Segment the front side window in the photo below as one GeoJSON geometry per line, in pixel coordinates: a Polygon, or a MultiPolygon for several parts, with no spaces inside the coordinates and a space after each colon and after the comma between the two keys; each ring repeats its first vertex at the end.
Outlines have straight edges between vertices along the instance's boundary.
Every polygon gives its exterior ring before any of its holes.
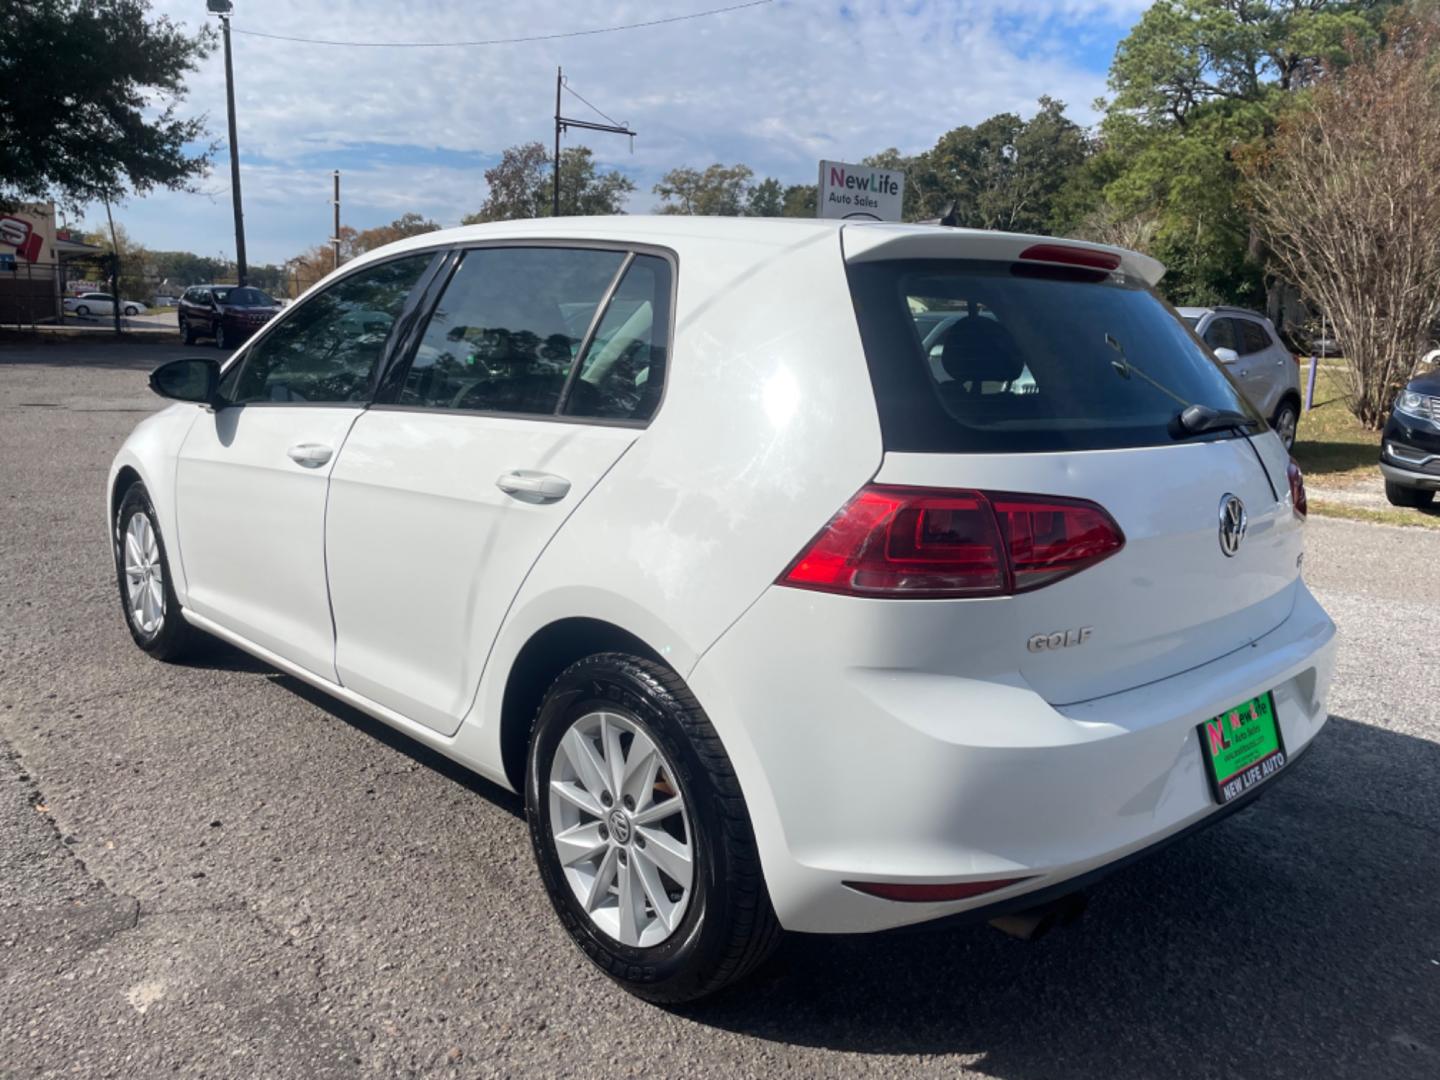
{"type": "Polygon", "coordinates": [[[1168,308],[1143,285],[1118,275],[987,262],[910,260],[853,264],[848,271],[887,450],[917,452],[1046,452],[1168,445],[1171,419],[1191,403],[1253,415],[1232,383],[1168,308]]]}
{"type": "Polygon", "coordinates": [[[571,384],[564,408],[566,416],[646,421],[653,415],[663,389],[669,332],[670,268],[665,259],[650,255],[636,255],[611,300],[571,384]]]}
{"type": "Polygon", "coordinates": [[[1239,353],[1240,345],[1233,320],[1226,318],[1219,318],[1212,321],[1205,331],[1204,340],[1212,349],[1226,348],[1239,353]]]}
{"type": "MultiPolygon", "coordinates": [[[[375,264],[343,278],[291,310],[247,352],[235,384],[234,403],[273,402],[306,403],[340,403],[360,401],[368,397],[372,377],[393,324],[399,316],[409,293],[432,260],[431,252],[375,264]]],[[[216,295],[240,290],[215,290],[216,295]]]]}
{"type": "Polygon", "coordinates": [[[597,309],[625,258],[623,251],[587,249],[503,247],[467,251],[432,314],[400,390],[398,403],[404,405],[523,414],[553,414],[597,309]]]}
{"type": "Polygon", "coordinates": [[[1241,329],[1241,355],[1248,355],[1260,352],[1270,347],[1271,340],[1265,328],[1258,323],[1247,320],[1242,320],[1237,323],[1241,329]]]}

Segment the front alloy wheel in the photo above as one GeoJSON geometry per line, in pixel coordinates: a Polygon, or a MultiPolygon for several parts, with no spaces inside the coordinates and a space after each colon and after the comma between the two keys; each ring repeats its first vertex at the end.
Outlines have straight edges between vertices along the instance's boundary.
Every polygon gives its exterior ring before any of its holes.
{"type": "Polygon", "coordinates": [[[145,635],[154,635],[159,631],[165,618],[166,602],[164,568],[161,562],[156,534],[146,513],[137,510],[130,517],[125,529],[123,548],[124,577],[131,619],[134,625],[145,635]]]}
{"type": "Polygon", "coordinates": [[[205,636],[183,618],[172,582],[164,540],[160,533],[156,514],[144,483],[135,482],[123,493],[114,523],[114,544],[117,579],[126,623],[137,646],[156,658],[166,660],[178,658],[191,651],[205,636]]]}

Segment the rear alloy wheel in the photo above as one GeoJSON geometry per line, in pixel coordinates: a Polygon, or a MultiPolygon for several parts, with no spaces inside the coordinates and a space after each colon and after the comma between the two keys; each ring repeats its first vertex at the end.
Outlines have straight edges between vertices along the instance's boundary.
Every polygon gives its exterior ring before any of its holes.
{"type": "Polygon", "coordinates": [[[752,829],[734,772],[711,724],[678,675],[656,662],[611,652],[582,659],[559,676],[546,695],[532,733],[527,765],[526,800],[532,843],[543,882],[563,926],[592,961],[627,990],[656,1002],[677,1003],[705,997],[742,978],[768,957],[781,935],[766,891],[752,829]]]}
{"type": "Polygon", "coordinates": [[[80,317],[89,317],[90,311],[87,305],[77,305],[74,310],[75,314],[80,317]]]}
{"type": "Polygon", "coordinates": [[[1399,507],[1420,509],[1431,506],[1435,498],[1436,491],[1409,487],[1388,481],[1385,482],[1385,493],[1388,501],[1393,505],[1399,507]]]}
{"type": "Polygon", "coordinates": [[[159,659],[174,659],[188,652],[203,638],[203,634],[184,620],[172,583],[168,560],[155,513],[144,484],[136,482],[125,492],[114,525],[114,543],[117,578],[123,610],[132,636],[139,647],[159,659]]]}
{"type": "Polygon", "coordinates": [[[1287,451],[1293,450],[1297,435],[1299,414],[1296,405],[1288,400],[1281,403],[1277,409],[1272,422],[1272,427],[1280,437],[1287,451]]]}
{"type": "Polygon", "coordinates": [[[124,315],[132,317],[138,315],[138,309],[133,305],[124,307],[124,315]]]}

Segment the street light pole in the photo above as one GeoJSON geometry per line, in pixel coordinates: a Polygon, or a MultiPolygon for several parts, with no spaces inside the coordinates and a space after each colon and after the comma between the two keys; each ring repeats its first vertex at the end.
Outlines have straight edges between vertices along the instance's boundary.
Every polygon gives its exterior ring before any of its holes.
{"type": "Polygon", "coordinates": [[[233,8],[231,0],[207,0],[207,7],[210,12],[219,16],[221,22],[225,65],[228,126],[232,196],[235,229],[237,274],[238,284],[244,286],[248,284],[248,275],[245,246],[234,93],[234,82],[231,47],[230,18],[233,8]]]}

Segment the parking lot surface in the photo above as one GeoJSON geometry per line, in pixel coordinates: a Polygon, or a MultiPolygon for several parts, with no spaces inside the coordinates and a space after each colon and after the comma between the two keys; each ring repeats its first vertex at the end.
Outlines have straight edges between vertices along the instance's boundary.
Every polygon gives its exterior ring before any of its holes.
{"type": "Polygon", "coordinates": [[[850,939],[792,938],[760,977],[712,1003],[669,1012],[625,996],[590,968],[556,924],[532,867],[520,801],[378,724],[223,645],[187,667],[156,664],[133,647],[122,622],[102,517],[107,462],[133,424],[161,403],[144,386],[150,366],[193,351],[169,345],[0,343],[0,1077],[147,1077],[510,1076],[984,1076],[1004,1078],[1440,1077],[1440,533],[1312,519],[1304,571],[1343,634],[1329,725],[1295,769],[1251,808],[1116,875],[1098,887],[1080,924],[1027,945],[986,928],[850,939]]]}

